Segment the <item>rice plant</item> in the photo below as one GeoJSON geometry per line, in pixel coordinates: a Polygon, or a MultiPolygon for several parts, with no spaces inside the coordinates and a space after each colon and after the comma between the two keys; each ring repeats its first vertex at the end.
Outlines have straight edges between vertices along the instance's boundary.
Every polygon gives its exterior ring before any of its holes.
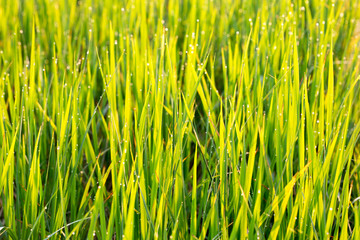
{"type": "Polygon", "coordinates": [[[352,0],[107,0],[0,0],[0,186],[0,239],[276,239],[360,239],[360,51],[360,0],[352,0]]]}

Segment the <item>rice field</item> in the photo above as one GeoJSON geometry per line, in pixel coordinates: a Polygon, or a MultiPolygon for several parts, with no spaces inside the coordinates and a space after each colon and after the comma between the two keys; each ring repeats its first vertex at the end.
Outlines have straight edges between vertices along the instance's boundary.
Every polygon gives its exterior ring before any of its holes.
{"type": "Polygon", "coordinates": [[[0,239],[250,239],[360,239],[360,0],[350,0],[76,0],[0,0],[0,239]]]}

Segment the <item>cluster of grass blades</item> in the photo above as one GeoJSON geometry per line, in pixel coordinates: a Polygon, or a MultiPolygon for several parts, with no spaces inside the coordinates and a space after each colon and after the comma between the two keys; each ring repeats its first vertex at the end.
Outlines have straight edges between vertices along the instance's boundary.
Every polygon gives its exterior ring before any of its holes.
{"type": "Polygon", "coordinates": [[[360,0],[181,0],[0,0],[0,170],[0,239],[268,239],[360,239],[360,78],[360,0]]]}

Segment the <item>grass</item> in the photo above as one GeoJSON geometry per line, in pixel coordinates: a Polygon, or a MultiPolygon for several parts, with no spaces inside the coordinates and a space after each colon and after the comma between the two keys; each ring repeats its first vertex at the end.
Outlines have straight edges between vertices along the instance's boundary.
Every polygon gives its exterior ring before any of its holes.
{"type": "Polygon", "coordinates": [[[319,0],[235,1],[221,0],[127,0],[119,1],[79,0],[0,0],[0,115],[0,239],[266,239],[360,239],[360,100],[359,66],[360,46],[360,1],[343,0],[333,1],[319,0]]]}

